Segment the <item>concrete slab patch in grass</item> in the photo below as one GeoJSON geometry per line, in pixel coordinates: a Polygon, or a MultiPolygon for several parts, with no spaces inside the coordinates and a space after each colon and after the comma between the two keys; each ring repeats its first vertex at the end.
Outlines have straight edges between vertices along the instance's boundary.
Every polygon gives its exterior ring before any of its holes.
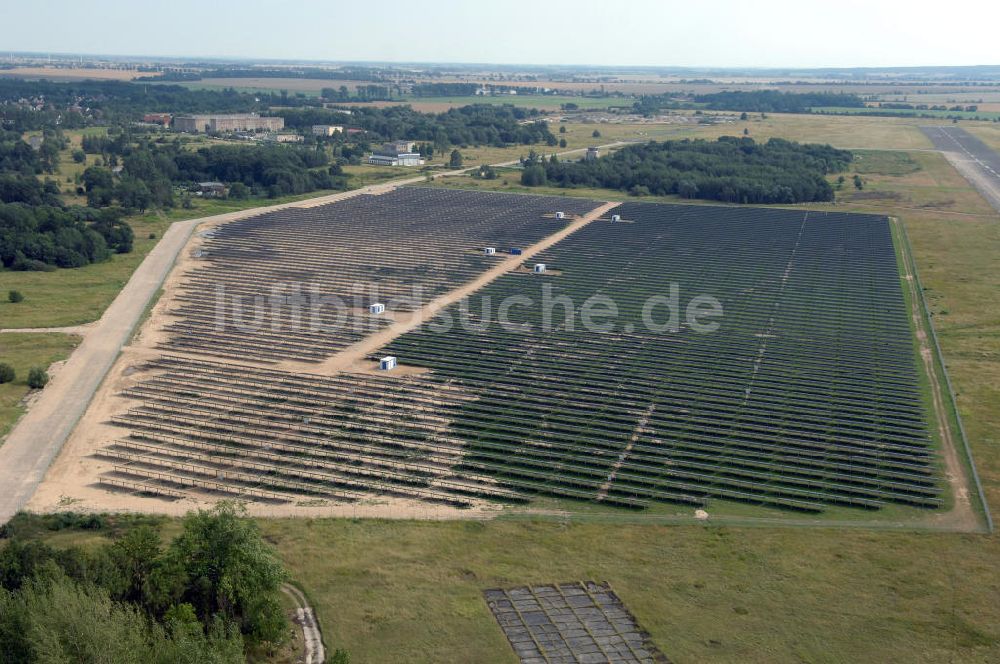
{"type": "Polygon", "coordinates": [[[492,612],[522,664],[540,664],[544,662],[589,663],[657,664],[669,661],[653,644],[607,583],[570,583],[485,590],[484,596],[492,612]]]}

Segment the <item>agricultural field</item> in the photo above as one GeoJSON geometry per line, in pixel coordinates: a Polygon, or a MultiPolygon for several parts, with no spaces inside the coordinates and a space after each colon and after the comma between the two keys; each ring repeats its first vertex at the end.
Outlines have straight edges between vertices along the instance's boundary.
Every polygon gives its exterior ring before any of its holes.
{"type": "Polygon", "coordinates": [[[122,68],[66,67],[32,66],[22,66],[9,69],[0,69],[0,76],[5,76],[32,79],[72,82],[84,80],[98,80],[129,81],[139,76],[152,75],[140,72],[136,69],[122,68]]]}

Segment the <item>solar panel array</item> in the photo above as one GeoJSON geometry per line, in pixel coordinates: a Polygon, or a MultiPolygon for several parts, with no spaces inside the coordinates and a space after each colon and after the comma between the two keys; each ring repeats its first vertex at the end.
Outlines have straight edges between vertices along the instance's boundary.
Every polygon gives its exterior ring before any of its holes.
{"type": "MultiPolygon", "coordinates": [[[[924,417],[913,344],[888,221],[884,217],[769,209],[629,204],[616,209],[626,223],[593,222],[538,257],[555,271],[539,275],[511,272],[477,293],[467,310],[478,313],[485,297],[496,303],[512,295],[529,295],[535,305],[514,308],[508,326],[491,325],[485,334],[459,328],[443,336],[426,326],[399,338],[386,349],[407,364],[430,367],[437,376],[456,379],[479,398],[463,404],[450,429],[466,441],[465,466],[471,470],[493,474],[507,486],[556,495],[648,505],[659,500],[704,504],[705,499],[720,498],[811,511],[834,505],[876,508],[892,502],[931,507],[940,503],[931,442],[924,417]],[[648,297],[669,295],[672,283],[680,288],[682,306],[693,296],[711,295],[724,306],[717,332],[701,334],[682,321],[677,332],[650,332],[641,316],[648,297]],[[613,330],[602,332],[583,330],[579,317],[583,303],[595,293],[610,297],[620,310],[613,330]],[[572,330],[556,308],[555,324],[544,330],[543,287],[551,288],[550,298],[569,297],[578,316],[572,330]]],[[[664,319],[665,306],[654,317],[664,319]]]]}
{"type": "MultiPolygon", "coordinates": [[[[663,501],[698,506],[722,499],[816,512],[833,505],[875,509],[891,503],[933,508],[941,503],[911,334],[888,221],[883,217],[788,210],[627,203],[613,210],[623,221],[595,220],[430,322],[396,339],[372,357],[395,354],[403,369],[378,376],[344,373],[324,377],[266,365],[286,360],[323,361],[365,332],[219,331],[201,303],[218,280],[238,293],[261,294],[280,282],[318,282],[327,293],[344,294],[349,283],[377,284],[384,294],[424,284],[425,301],[470,280],[496,263],[480,246],[527,247],[564,226],[552,213],[584,214],[597,206],[590,201],[441,190],[408,189],[317,208],[284,211],[221,227],[206,245],[207,257],[188,277],[161,357],[148,363],[150,374],[124,392],[131,406],[113,419],[125,432],[100,452],[113,466],[101,479],[111,485],[175,496],[204,492],[286,502],[316,498],[349,502],[380,494],[460,506],[552,496],[643,508],[663,501]],[[716,331],[702,334],[684,318],[688,301],[702,295],[715,297],[724,309],[716,331]],[[583,306],[594,294],[608,298],[618,308],[607,329],[586,329],[583,306]],[[674,287],[680,315],[677,329],[651,330],[643,316],[664,322],[674,287]],[[512,295],[532,300],[509,309],[507,326],[494,322],[499,305],[512,295]],[[440,330],[444,317],[464,324],[440,330]],[[530,269],[537,260],[549,268],[539,275],[530,269]]],[[[351,314],[376,326],[385,324],[359,310],[351,314]]]]}
{"type": "Polygon", "coordinates": [[[179,306],[170,312],[177,320],[166,327],[169,337],[161,348],[229,358],[249,357],[275,362],[290,360],[318,362],[389,324],[388,318],[368,316],[367,307],[374,302],[386,303],[389,313],[409,312],[485,271],[502,256],[483,256],[482,247],[523,247],[534,243],[569,223],[553,217],[557,210],[583,215],[597,206],[591,201],[540,196],[510,196],[431,188],[404,188],[380,195],[362,195],[328,205],[271,212],[220,226],[205,240],[196,269],[186,276],[177,299],[179,306]]]}

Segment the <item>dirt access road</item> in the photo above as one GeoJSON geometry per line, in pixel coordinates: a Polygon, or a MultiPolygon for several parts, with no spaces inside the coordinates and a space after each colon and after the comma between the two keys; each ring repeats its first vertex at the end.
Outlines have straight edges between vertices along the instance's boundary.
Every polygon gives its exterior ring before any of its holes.
{"type": "Polygon", "coordinates": [[[282,364],[282,369],[291,369],[304,373],[317,373],[327,375],[355,367],[372,353],[431,319],[442,310],[479,290],[503,275],[516,270],[524,263],[539,253],[549,248],[591,222],[601,217],[621,203],[607,202],[574,220],[560,230],[547,236],[537,243],[523,250],[522,254],[509,257],[470,281],[436,298],[404,320],[394,322],[382,330],[368,336],[338,353],[319,365],[304,363],[300,364],[288,362],[282,364]]]}
{"type": "Polygon", "coordinates": [[[304,649],[303,664],[323,664],[326,660],[326,654],[319,625],[314,612],[304,594],[296,587],[286,583],[281,588],[283,592],[292,598],[296,605],[296,613],[295,622],[302,628],[304,649]]]}

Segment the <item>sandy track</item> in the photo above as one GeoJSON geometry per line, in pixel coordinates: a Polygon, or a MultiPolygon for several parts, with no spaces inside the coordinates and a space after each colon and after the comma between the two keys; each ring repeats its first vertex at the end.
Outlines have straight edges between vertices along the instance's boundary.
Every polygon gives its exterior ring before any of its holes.
{"type": "Polygon", "coordinates": [[[83,325],[75,326],[44,328],[16,328],[0,329],[0,334],[22,334],[20,333],[42,334],[55,333],[72,335],[85,336],[95,325],[95,323],[90,323],[83,325]]]}
{"type": "Polygon", "coordinates": [[[315,613],[304,594],[297,588],[287,583],[282,585],[282,591],[293,599],[297,605],[296,612],[296,622],[302,627],[304,647],[304,664],[323,664],[326,660],[326,655],[320,628],[315,613]]]}
{"type": "MultiPolygon", "coordinates": [[[[926,322],[923,315],[923,297],[912,268],[912,260],[907,243],[903,241],[902,264],[904,271],[904,287],[910,291],[910,307],[921,358],[930,386],[932,401],[942,445],[942,455],[945,465],[945,477],[951,488],[953,496],[952,510],[931,518],[939,522],[945,522],[956,530],[976,533],[980,528],[979,520],[972,507],[969,488],[970,483],[958,452],[942,390],[942,381],[937,372],[934,351],[931,345],[926,322]]],[[[900,238],[904,237],[904,232],[898,219],[892,217],[892,223],[897,226],[900,238]]]]}
{"type": "Polygon", "coordinates": [[[350,369],[361,363],[372,353],[402,335],[420,326],[442,310],[479,290],[503,275],[516,270],[525,262],[598,218],[621,203],[608,201],[585,215],[574,220],[563,228],[524,250],[522,254],[508,257],[473,280],[434,299],[405,319],[398,320],[376,333],[368,336],[318,365],[309,363],[284,363],[283,368],[291,368],[302,373],[315,373],[330,374],[350,369]]]}

